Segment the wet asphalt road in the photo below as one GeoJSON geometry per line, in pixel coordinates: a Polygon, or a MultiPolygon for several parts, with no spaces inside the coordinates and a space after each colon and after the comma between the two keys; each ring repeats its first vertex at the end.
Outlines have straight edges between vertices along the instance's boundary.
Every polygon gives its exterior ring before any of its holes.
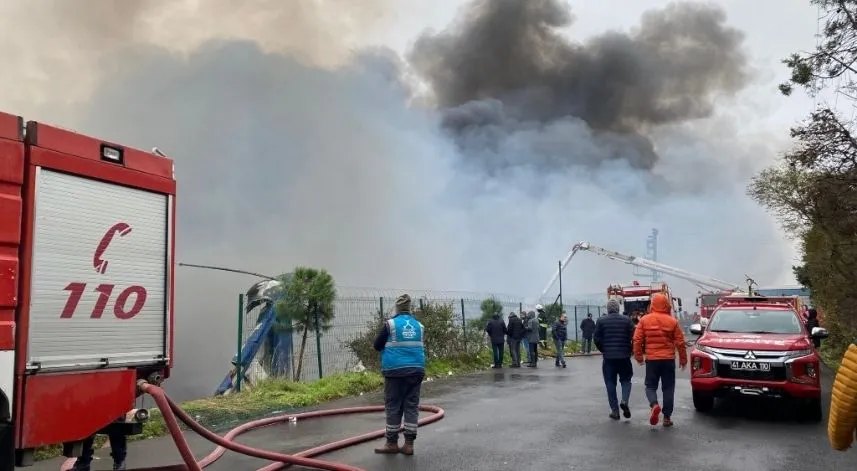
{"type": "MultiPolygon", "coordinates": [[[[687,373],[680,373],[676,393],[675,428],[650,427],[642,384],[642,369],[636,369],[631,402],[633,419],[616,422],[609,419],[600,370],[600,356],[570,359],[567,369],[555,369],[551,361],[542,361],[537,371],[528,368],[496,370],[424,384],[423,403],[441,406],[447,411],[444,420],[420,429],[414,457],[375,455],[372,450],[380,441],[364,444],[323,457],[329,460],[343,462],[373,471],[421,470],[653,470],[735,471],[852,470],[857,466],[857,451],[843,453],[830,450],[826,436],[826,421],[810,424],[790,415],[784,406],[723,400],[712,414],[702,415],[693,410],[687,373]]],[[[384,427],[381,413],[276,426],[242,435],[240,442],[276,451],[295,452],[338,439],[384,427]]],[[[128,467],[153,466],[180,461],[170,440],[161,439],[131,444],[128,467]]],[[[229,453],[208,469],[222,471],[253,470],[267,463],[229,453]]],[[[326,406],[331,408],[381,403],[380,395],[372,394],[326,406]]],[[[188,438],[200,458],[211,450],[195,436],[188,438]]],[[[110,459],[105,449],[94,469],[109,469],[110,459]]],[[[59,461],[38,464],[32,471],[57,470],[59,461]]],[[[830,370],[825,373],[825,399],[829,398],[830,370]]]]}

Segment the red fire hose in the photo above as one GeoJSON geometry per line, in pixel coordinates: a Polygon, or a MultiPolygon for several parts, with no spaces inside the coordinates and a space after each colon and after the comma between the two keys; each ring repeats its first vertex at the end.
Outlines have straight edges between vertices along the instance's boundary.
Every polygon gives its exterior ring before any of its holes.
{"type": "MultiPolygon", "coordinates": [[[[274,462],[257,471],[273,471],[283,469],[293,464],[309,468],[333,471],[365,471],[360,468],[335,462],[313,459],[317,456],[382,437],[386,434],[384,429],[348,438],[313,448],[291,455],[254,448],[234,441],[238,436],[256,429],[289,421],[293,419],[302,420],[325,417],[376,412],[384,412],[384,406],[369,406],[324,410],[295,414],[289,414],[248,422],[233,429],[222,437],[208,430],[194,420],[167,396],[161,388],[147,383],[141,383],[141,389],[153,397],[184,462],[180,464],[149,468],[138,468],[128,471],[200,471],[222,457],[227,450],[274,462]],[[206,457],[197,462],[179,426],[179,420],[187,425],[190,429],[219,446],[206,457]]],[[[435,422],[443,418],[445,413],[443,409],[437,406],[421,405],[419,410],[433,413],[419,420],[418,424],[422,426],[435,422]]],[[[74,459],[68,459],[60,470],[67,471],[73,465],[74,459]]]]}

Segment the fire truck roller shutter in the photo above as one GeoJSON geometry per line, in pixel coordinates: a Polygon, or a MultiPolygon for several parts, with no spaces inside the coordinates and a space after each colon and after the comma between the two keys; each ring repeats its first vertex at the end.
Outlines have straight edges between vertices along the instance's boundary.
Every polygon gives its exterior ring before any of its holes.
{"type": "Polygon", "coordinates": [[[165,195],[37,167],[33,234],[30,320],[27,364],[29,369],[89,369],[114,366],[137,366],[162,363],[167,355],[168,304],[167,291],[168,275],[170,198],[165,195]]]}

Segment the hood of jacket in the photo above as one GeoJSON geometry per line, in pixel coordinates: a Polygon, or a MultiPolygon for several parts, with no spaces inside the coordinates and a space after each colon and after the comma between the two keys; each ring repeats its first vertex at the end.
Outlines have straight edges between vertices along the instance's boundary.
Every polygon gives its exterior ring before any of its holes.
{"type": "Polygon", "coordinates": [[[664,293],[655,293],[651,298],[651,312],[654,312],[664,314],[670,314],[671,310],[671,306],[670,302],[667,297],[664,293]]]}

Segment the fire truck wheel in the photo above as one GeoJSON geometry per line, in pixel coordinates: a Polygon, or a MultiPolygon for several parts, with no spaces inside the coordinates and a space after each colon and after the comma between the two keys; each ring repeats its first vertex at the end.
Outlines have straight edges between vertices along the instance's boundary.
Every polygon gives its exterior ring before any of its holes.
{"type": "Polygon", "coordinates": [[[711,394],[697,391],[693,391],[693,404],[695,409],[700,412],[709,412],[714,406],[715,397],[711,394]]]}

